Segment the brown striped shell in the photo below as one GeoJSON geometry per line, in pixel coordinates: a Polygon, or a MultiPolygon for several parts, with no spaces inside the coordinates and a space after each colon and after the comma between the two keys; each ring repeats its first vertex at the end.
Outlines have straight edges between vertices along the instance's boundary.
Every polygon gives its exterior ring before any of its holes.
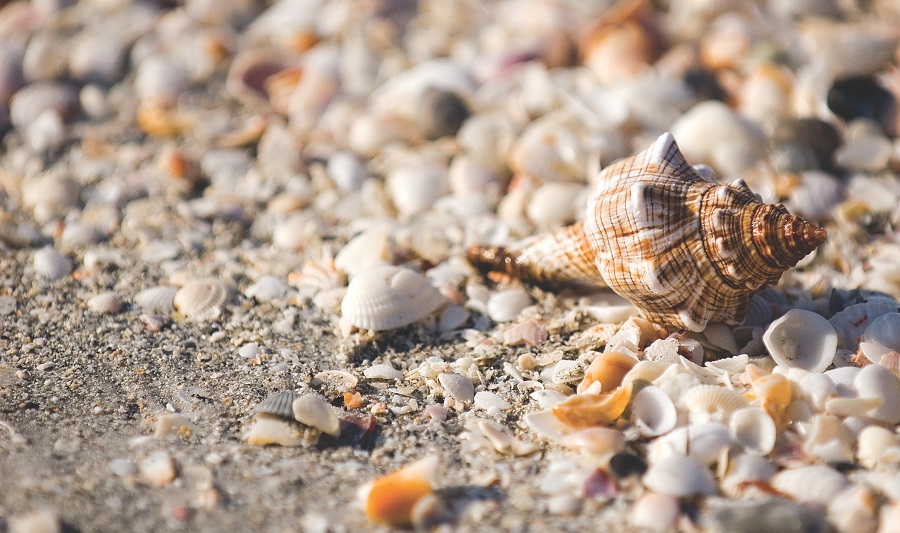
{"type": "Polygon", "coordinates": [[[634,303],[649,320],[687,330],[702,331],[709,322],[735,323],[742,320],[751,296],[766,286],[777,282],[781,275],[826,240],[826,230],[790,214],[781,204],[763,204],[741,179],[724,186],[709,180],[706,167],[699,170],[688,164],[670,133],[664,133],[645,151],[610,166],[602,172],[583,221],[536,239],[517,249],[474,247],[468,251],[469,261],[485,270],[501,271],[524,280],[544,285],[573,282],[607,287],[634,303]]]}

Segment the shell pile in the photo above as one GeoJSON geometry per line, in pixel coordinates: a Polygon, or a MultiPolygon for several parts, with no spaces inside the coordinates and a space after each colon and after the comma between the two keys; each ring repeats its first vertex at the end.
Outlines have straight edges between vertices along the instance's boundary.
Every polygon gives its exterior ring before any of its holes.
{"type": "Polygon", "coordinates": [[[796,530],[889,533],[900,524],[900,12],[897,0],[510,0],[34,1],[0,2],[0,399],[0,515],[47,504],[46,517],[77,529],[235,529],[367,530],[373,522],[427,529],[561,529],[767,531],[795,524],[796,530]],[[364,485],[361,508],[351,489],[364,485]]]}

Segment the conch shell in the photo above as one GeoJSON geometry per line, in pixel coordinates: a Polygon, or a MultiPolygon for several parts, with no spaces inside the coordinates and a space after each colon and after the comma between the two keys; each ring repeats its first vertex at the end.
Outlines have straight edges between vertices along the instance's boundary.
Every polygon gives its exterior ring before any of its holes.
{"type": "Polygon", "coordinates": [[[517,249],[473,247],[467,252],[469,261],[484,270],[500,271],[529,282],[550,286],[564,282],[608,287],[634,304],[649,320],[686,330],[702,331],[709,322],[737,323],[743,319],[750,298],[761,289],[778,281],[782,274],[826,240],[826,230],[788,213],[782,204],[763,204],[742,179],[725,185],[713,182],[710,168],[690,166],[669,132],[662,134],[647,150],[603,170],[583,221],[537,238],[517,249]]]}

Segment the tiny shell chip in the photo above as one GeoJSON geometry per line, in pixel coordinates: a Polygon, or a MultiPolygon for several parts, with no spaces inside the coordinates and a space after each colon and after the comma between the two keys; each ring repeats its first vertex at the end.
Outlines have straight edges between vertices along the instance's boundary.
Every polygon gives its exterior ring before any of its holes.
{"type": "Polygon", "coordinates": [[[779,365],[785,368],[801,368],[814,372],[823,372],[833,361],[838,341],[835,329],[828,320],[814,312],[798,309],[792,309],[770,325],[763,336],[763,340],[769,352],[779,365]]]}
{"type": "Polygon", "coordinates": [[[438,457],[430,456],[413,463],[397,471],[374,480],[361,488],[359,494],[367,516],[371,521],[397,526],[405,526],[411,523],[413,509],[418,501],[432,493],[432,487],[438,464],[438,457]]]}
{"type": "Polygon", "coordinates": [[[230,289],[228,285],[220,280],[213,278],[192,280],[184,284],[176,293],[173,300],[174,307],[188,319],[198,321],[214,320],[221,315],[223,306],[230,296],[230,289]]]}
{"type": "Polygon", "coordinates": [[[299,422],[306,425],[317,429],[327,434],[337,438],[340,434],[340,423],[338,418],[333,411],[330,405],[321,398],[315,395],[308,394],[295,399],[292,404],[292,410],[294,418],[299,422]]]}
{"type": "Polygon", "coordinates": [[[173,299],[178,290],[176,287],[168,286],[157,286],[148,289],[142,290],[134,296],[134,302],[147,311],[163,313],[170,313],[174,310],[173,299]]]}
{"type": "Polygon", "coordinates": [[[688,497],[696,495],[711,495],[717,492],[716,484],[710,473],[704,465],[693,457],[675,455],[666,458],[659,462],[651,465],[643,479],[643,484],[648,488],[657,493],[677,497],[688,497]]]}
{"type": "Polygon", "coordinates": [[[341,304],[341,313],[350,324],[358,328],[376,331],[383,331],[403,327],[425,318],[437,309],[444,301],[443,296],[422,276],[406,268],[390,266],[374,268],[359,274],[352,279],[341,304]]]}
{"type": "Polygon", "coordinates": [[[287,419],[293,419],[294,415],[292,408],[292,404],[299,396],[296,392],[290,391],[282,391],[271,395],[257,405],[251,412],[255,414],[269,415],[287,419]]]}
{"type": "Polygon", "coordinates": [[[53,281],[58,280],[72,272],[72,265],[70,261],[53,247],[47,246],[35,252],[33,258],[33,265],[35,273],[41,277],[53,281]]]}
{"type": "Polygon", "coordinates": [[[438,379],[441,385],[451,397],[455,400],[463,402],[473,402],[475,397],[474,385],[471,380],[462,375],[451,372],[443,372],[438,375],[438,379]]]}
{"type": "Polygon", "coordinates": [[[824,465],[814,465],[781,471],[772,478],[772,486],[779,491],[788,495],[801,502],[811,502],[826,505],[845,488],[850,484],[846,476],[834,469],[824,465]]]}
{"type": "Polygon", "coordinates": [[[115,292],[103,292],[92,297],[87,301],[87,305],[90,310],[96,313],[103,314],[114,314],[120,312],[124,304],[115,292]]]}

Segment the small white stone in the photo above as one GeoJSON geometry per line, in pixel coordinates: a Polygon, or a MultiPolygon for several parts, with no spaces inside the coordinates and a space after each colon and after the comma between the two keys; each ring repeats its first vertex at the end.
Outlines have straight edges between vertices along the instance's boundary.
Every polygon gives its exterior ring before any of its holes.
{"type": "Polygon", "coordinates": [[[153,453],[140,462],[139,468],[141,480],[151,486],[159,488],[164,486],[174,480],[177,474],[175,464],[168,452],[164,451],[159,451],[153,453]]]}
{"type": "Polygon", "coordinates": [[[388,363],[382,363],[373,365],[362,372],[366,378],[373,379],[396,380],[402,379],[403,376],[402,372],[396,369],[388,363]]]}

